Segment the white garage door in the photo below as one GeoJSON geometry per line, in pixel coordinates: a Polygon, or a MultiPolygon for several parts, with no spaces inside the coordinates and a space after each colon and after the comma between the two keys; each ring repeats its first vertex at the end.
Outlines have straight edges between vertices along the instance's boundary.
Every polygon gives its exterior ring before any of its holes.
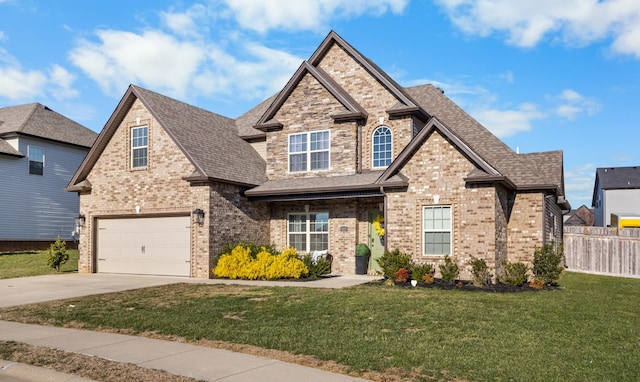
{"type": "Polygon", "coordinates": [[[190,216],[174,217],[97,219],[97,273],[117,273],[182,276],[190,276],[190,216]]]}

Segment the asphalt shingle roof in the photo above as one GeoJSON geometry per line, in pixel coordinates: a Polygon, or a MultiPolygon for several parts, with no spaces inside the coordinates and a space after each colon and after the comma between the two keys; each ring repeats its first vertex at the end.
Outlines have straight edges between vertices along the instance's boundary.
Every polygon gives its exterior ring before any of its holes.
{"type": "Polygon", "coordinates": [[[248,142],[239,137],[234,120],[185,103],[131,84],[89,153],[69,184],[69,189],[74,191],[74,186],[82,183],[115,132],[136,98],[140,100],[196,168],[196,172],[184,176],[202,179],[212,179],[237,184],[252,186],[258,185],[266,180],[266,163],[248,142]]]}
{"type": "Polygon", "coordinates": [[[632,166],[630,167],[619,167],[597,168],[596,173],[596,177],[599,183],[600,188],[607,189],[631,189],[640,188],[640,166],[632,166]]]}
{"type": "Polygon", "coordinates": [[[12,134],[22,134],[90,148],[98,135],[93,131],[39,103],[29,104],[0,108],[0,136],[12,134]]]}

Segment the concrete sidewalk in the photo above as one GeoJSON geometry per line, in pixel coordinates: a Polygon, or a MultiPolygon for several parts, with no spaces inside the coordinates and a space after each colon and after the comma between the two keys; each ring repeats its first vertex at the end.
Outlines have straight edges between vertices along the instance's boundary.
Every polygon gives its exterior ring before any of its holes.
{"type": "MultiPolygon", "coordinates": [[[[171,374],[209,381],[235,382],[291,380],[341,382],[365,380],[271,359],[223,350],[197,346],[183,343],[117,334],[33,325],[4,321],[0,321],[0,340],[13,341],[99,357],[118,362],[134,364],[141,367],[166,371],[171,374]]],[[[269,282],[230,280],[205,280],[171,277],[95,274],[64,274],[0,280],[0,307],[4,307],[141,288],[176,283],[237,284],[259,286],[285,286],[327,288],[343,288],[368,282],[380,278],[368,276],[339,275],[314,281],[269,282]]],[[[0,360],[0,380],[11,382],[77,382],[90,380],[38,367],[0,360]]]]}
{"type": "MultiPolygon", "coordinates": [[[[113,361],[132,364],[145,368],[162,370],[172,374],[208,381],[243,382],[260,380],[266,382],[288,380],[338,382],[361,381],[365,380],[280,361],[224,350],[197,346],[189,344],[127,335],[25,324],[6,321],[0,321],[0,340],[13,341],[108,359],[113,361]]],[[[11,371],[11,367],[0,371],[0,380],[3,380],[3,371],[11,371]]],[[[46,379],[39,378],[32,381],[41,381],[46,379]]],[[[61,379],[65,381],[76,379],[61,379]]]]}

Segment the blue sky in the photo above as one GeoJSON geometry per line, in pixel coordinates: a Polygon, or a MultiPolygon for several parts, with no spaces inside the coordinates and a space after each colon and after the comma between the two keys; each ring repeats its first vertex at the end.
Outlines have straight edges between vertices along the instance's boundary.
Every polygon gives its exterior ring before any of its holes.
{"type": "Polygon", "coordinates": [[[511,147],[521,153],[562,149],[564,153],[565,186],[571,206],[590,205],[596,167],[640,165],[638,122],[640,118],[640,1],[632,0],[431,0],[315,0],[121,1],[0,0],[0,107],[39,102],[99,133],[130,83],[138,85],[230,117],[236,117],[279,90],[332,29],[406,87],[430,82],[444,89],[445,93],[511,147]]]}

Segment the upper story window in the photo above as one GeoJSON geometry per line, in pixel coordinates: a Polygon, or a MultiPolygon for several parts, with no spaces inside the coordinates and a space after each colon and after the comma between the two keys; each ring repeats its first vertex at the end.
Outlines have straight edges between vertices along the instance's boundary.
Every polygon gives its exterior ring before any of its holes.
{"type": "Polygon", "coordinates": [[[390,129],[385,126],[381,126],[374,131],[372,139],[372,168],[382,168],[390,165],[392,160],[392,134],[390,129]]]}
{"type": "Polygon", "coordinates": [[[148,126],[141,126],[139,127],[135,127],[131,129],[131,168],[137,168],[146,167],[148,162],[148,126]]]}
{"type": "Polygon", "coordinates": [[[313,132],[294,134],[289,135],[289,172],[295,172],[308,171],[325,170],[329,168],[329,131],[321,131],[317,132],[313,132]]]}
{"type": "Polygon", "coordinates": [[[28,146],[29,173],[35,175],[43,175],[44,163],[44,149],[40,147],[36,146],[28,146]]]}

